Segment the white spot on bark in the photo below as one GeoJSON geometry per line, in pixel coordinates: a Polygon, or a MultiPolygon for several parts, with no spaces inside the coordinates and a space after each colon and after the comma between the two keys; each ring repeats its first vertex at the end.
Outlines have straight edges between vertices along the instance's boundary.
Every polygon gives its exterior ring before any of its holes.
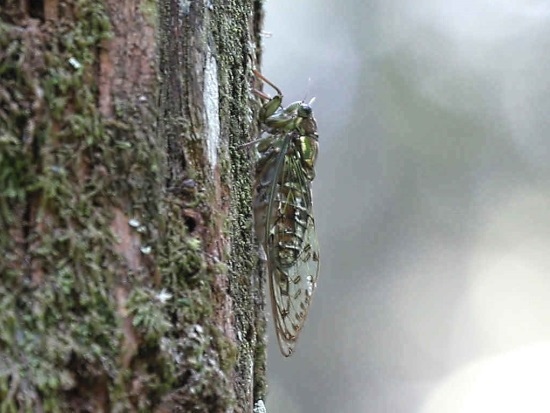
{"type": "Polygon", "coordinates": [[[76,58],[72,57],[70,57],[68,61],[71,66],[75,69],[79,69],[83,66],[82,65],[76,58]]]}
{"type": "Polygon", "coordinates": [[[189,14],[191,2],[190,0],[180,0],[179,3],[179,15],[180,19],[182,19],[187,15],[189,14]]]}
{"type": "Polygon", "coordinates": [[[219,89],[217,67],[216,61],[212,55],[209,48],[207,52],[204,76],[204,98],[206,134],[208,161],[213,169],[217,163],[217,154],[220,137],[219,104],[219,89]]]}
{"type": "Polygon", "coordinates": [[[136,228],[140,226],[141,225],[139,221],[136,219],[130,219],[128,222],[128,223],[131,227],[136,228]]]}
{"type": "Polygon", "coordinates": [[[267,411],[265,406],[263,400],[258,400],[255,404],[254,406],[253,413],[266,413],[267,411]]]}
{"type": "Polygon", "coordinates": [[[165,289],[162,289],[157,295],[157,299],[163,304],[164,304],[174,296],[165,289]]]}

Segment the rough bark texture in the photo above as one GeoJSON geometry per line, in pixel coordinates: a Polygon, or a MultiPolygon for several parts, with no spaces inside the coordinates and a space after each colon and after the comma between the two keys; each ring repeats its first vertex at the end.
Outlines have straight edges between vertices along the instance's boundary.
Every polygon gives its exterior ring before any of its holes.
{"type": "Polygon", "coordinates": [[[259,64],[260,0],[191,1],[47,0],[43,1],[0,1],[0,412],[53,412],[64,411],[248,412],[265,394],[265,327],[263,291],[255,273],[256,261],[250,221],[250,161],[247,153],[236,148],[254,135],[254,104],[250,101],[251,69],[259,64]]]}

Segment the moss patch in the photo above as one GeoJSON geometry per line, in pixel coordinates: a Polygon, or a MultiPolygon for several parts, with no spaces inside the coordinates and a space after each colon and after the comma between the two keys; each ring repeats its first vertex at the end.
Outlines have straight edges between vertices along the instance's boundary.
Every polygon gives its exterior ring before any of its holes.
{"type": "Polygon", "coordinates": [[[159,350],[151,351],[171,326],[160,302],[150,300],[155,286],[149,275],[156,265],[132,272],[113,248],[118,242],[111,231],[114,207],[145,223],[140,234],[145,250],[158,248],[159,204],[153,201],[160,191],[161,176],[151,130],[153,123],[140,108],[121,103],[116,108],[120,121],[104,121],[98,110],[96,79],[99,51],[103,40],[111,37],[109,21],[100,2],[79,0],[73,7],[67,7],[65,17],[52,22],[21,21],[19,25],[0,23],[0,143],[0,249],[8,252],[1,262],[2,283],[0,292],[0,411],[86,411],[104,408],[121,411],[136,408],[149,412],[151,400],[159,399],[173,380],[171,360],[159,350]],[[138,354],[131,374],[121,362],[122,324],[115,294],[120,286],[132,291],[128,303],[140,340],[146,341],[145,354],[138,354]]]}

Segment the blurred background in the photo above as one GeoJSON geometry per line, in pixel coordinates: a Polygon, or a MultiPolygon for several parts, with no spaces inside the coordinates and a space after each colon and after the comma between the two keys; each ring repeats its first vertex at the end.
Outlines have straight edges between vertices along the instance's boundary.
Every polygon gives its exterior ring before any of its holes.
{"type": "Polygon", "coordinates": [[[284,91],[286,103],[315,96],[314,109],[319,126],[321,152],[313,188],[314,208],[321,247],[321,275],[309,318],[292,358],[281,357],[270,322],[268,413],[363,412],[367,413],[550,412],[550,169],[550,3],[546,0],[347,0],[271,0],[266,3],[263,73],[284,91]]]}

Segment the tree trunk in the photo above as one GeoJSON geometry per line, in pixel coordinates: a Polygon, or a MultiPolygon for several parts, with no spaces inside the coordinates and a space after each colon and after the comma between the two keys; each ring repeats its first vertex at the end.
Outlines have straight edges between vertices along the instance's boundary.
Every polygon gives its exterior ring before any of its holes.
{"type": "Polygon", "coordinates": [[[0,326],[0,412],[249,412],[265,394],[265,325],[263,288],[257,273],[256,249],[251,232],[250,203],[250,159],[236,147],[255,136],[255,107],[250,101],[251,69],[260,63],[261,0],[187,1],[174,0],[122,2],[115,0],[4,0],[0,2],[0,326]]]}

